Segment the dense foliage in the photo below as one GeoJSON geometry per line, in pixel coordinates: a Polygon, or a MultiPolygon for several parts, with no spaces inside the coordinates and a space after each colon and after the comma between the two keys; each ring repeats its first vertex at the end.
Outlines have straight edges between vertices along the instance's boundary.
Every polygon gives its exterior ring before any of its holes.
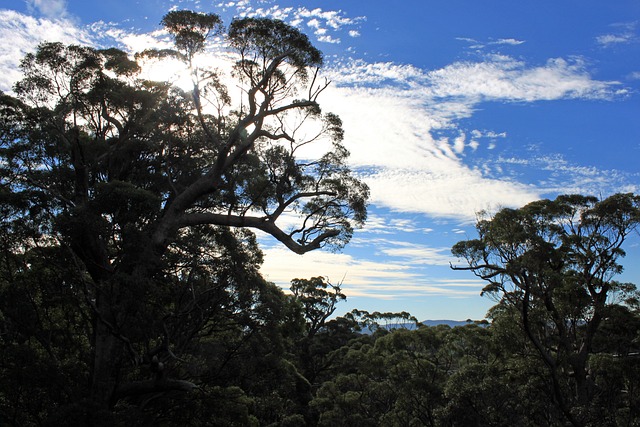
{"type": "MultiPolygon", "coordinates": [[[[45,43],[21,62],[24,77],[15,86],[15,96],[0,95],[0,201],[2,252],[0,288],[3,356],[3,418],[14,424],[56,423],[55,418],[76,420],[78,424],[108,424],[130,415],[154,424],[193,412],[198,418],[230,417],[243,426],[249,416],[243,399],[247,390],[266,399],[260,407],[270,408],[268,386],[280,377],[290,377],[293,384],[302,378],[281,357],[288,349],[282,329],[287,317],[300,315],[281,291],[258,275],[262,256],[251,229],[261,230],[298,254],[323,247],[341,248],[365,219],[368,188],[349,171],[340,118],[322,111],[317,100],[328,84],[317,77],[323,57],[302,32],[279,21],[247,18],[233,21],[226,34],[235,63],[230,74],[196,65],[198,57],[206,54],[207,40],[224,32],[219,16],[174,10],[161,21],[175,42],[175,49],[141,52],[135,61],[119,50],[45,43]],[[169,57],[181,62],[193,80],[191,91],[141,78],[139,62],[169,57]],[[241,99],[230,98],[225,82],[230,77],[241,99]],[[219,400],[228,395],[229,408],[205,403],[219,400]],[[263,355],[252,364],[245,356],[263,355]],[[35,375],[25,382],[22,375],[35,375]]],[[[281,407],[288,408],[288,396],[299,399],[294,386],[283,393],[281,407]]]]}
{"type": "MultiPolygon", "coordinates": [[[[612,330],[615,323],[623,331],[624,318],[633,325],[635,316],[629,309],[638,306],[636,285],[616,282],[615,277],[623,271],[619,259],[625,255],[622,247],[628,236],[636,231],[640,223],[640,197],[632,194],[616,194],[603,200],[579,195],[560,196],[555,200],[539,200],[518,209],[503,209],[491,218],[482,218],[477,225],[479,238],[460,242],[454,246],[452,253],[467,260],[468,266],[461,269],[470,270],[488,283],[483,292],[496,296],[500,303],[493,309],[511,317],[521,330],[538,361],[544,365],[547,384],[554,405],[571,425],[605,425],[632,422],[640,415],[635,405],[634,388],[610,390],[611,371],[600,371],[603,362],[615,367],[619,361],[625,364],[636,354],[624,349],[609,348],[605,343],[608,337],[601,335],[604,329],[612,330]],[[616,396],[616,405],[623,405],[623,412],[611,406],[611,396],[616,396]]],[[[627,338],[627,344],[638,339],[633,331],[627,338]]]]}
{"type": "Polygon", "coordinates": [[[217,15],[178,11],[168,13],[161,22],[176,43],[174,50],[146,51],[131,59],[123,51],[46,43],[23,60],[24,78],[15,86],[15,95],[0,95],[0,425],[309,426],[587,426],[637,425],[640,419],[640,320],[633,285],[616,283],[623,242],[640,221],[638,197],[620,194],[602,201],[578,195],[537,202],[518,210],[505,210],[478,223],[479,239],[458,243],[453,252],[468,262],[467,268],[490,282],[485,291],[498,299],[489,320],[455,328],[422,326],[408,313],[372,313],[356,310],[342,317],[332,317],[338,303],[346,298],[340,286],[320,277],[294,279],[288,294],[259,275],[262,256],[252,229],[262,230],[296,253],[343,246],[366,217],[367,187],[349,171],[339,117],[321,110],[317,100],[328,83],[319,81],[322,54],[296,29],[278,21],[249,18],[234,20],[226,31],[217,15]],[[236,60],[232,74],[243,99],[232,100],[220,72],[197,65],[211,37],[225,34],[236,60]],[[140,62],[169,58],[182,61],[194,84],[190,91],[140,78],[140,62]],[[327,154],[307,159],[309,145],[320,145],[327,154]],[[288,230],[280,227],[293,217],[300,222],[288,230]]]}

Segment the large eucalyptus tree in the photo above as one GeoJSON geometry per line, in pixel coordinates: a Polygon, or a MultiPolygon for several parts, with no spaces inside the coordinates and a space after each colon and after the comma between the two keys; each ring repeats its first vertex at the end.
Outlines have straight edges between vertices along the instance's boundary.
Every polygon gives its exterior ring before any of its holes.
{"type": "Polygon", "coordinates": [[[634,308],[630,304],[637,303],[636,285],[618,282],[615,278],[624,270],[619,260],[626,254],[622,247],[632,233],[636,233],[640,224],[640,196],[632,194],[616,194],[602,200],[590,196],[572,195],[560,196],[554,200],[535,201],[519,209],[503,209],[492,217],[481,218],[477,224],[479,238],[458,242],[453,248],[453,253],[469,265],[453,268],[470,271],[488,283],[482,292],[495,297],[500,302],[493,312],[511,315],[534,350],[538,360],[546,366],[551,398],[569,423],[576,426],[602,425],[607,410],[595,405],[603,393],[602,385],[608,373],[594,368],[592,361],[596,348],[594,344],[601,337],[605,323],[614,321],[623,312],[634,308]]]}
{"type": "MultiPolygon", "coordinates": [[[[56,287],[75,298],[60,310],[77,312],[70,341],[76,341],[87,388],[81,393],[94,414],[109,413],[124,401],[194,389],[199,383],[185,355],[204,337],[235,324],[235,338],[268,322],[263,294],[274,293],[258,274],[261,255],[250,229],[262,230],[298,254],[324,247],[341,248],[365,219],[368,188],[349,171],[340,118],[322,111],[317,100],[329,83],[321,78],[322,56],[302,32],[280,21],[251,18],[233,20],[226,33],[218,15],[176,10],[165,15],[162,23],[174,41],[175,49],[142,52],[135,60],[119,50],[45,43],[22,61],[23,78],[15,85],[15,96],[2,95],[0,106],[1,208],[5,258],[2,291],[17,286],[15,274],[27,274],[36,264],[26,258],[48,256],[52,266],[64,261],[65,276],[52,275],[56,287]],[[142,80],[140,62],[169,57],[180,60],[189,71],[194,85],[187,91],[166,82],[142,80]],[[200,66],[199,57],[215,54],[206,47],[212,37],[223,37],[229,47],[225,55],[234,59],[232,96],[221,71],[200,66]],[[326,148],[326,154],[311,158],[307,149],[312,144],[326,148]]],[[[54,344],[43,334],[39,345],[57,358],[54,344]]],[[[34,291],[33,315],[43,315],[40,307],[34,291]]]]}

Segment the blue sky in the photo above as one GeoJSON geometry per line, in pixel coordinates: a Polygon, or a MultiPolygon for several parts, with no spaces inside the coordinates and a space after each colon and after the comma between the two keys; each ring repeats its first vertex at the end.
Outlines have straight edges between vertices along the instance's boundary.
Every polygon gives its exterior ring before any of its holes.
{"type": "MultiPolygon", "coordinates": [[[[84,0],[5,0],[0,6],[0,90],[9,91],[18,74],[17,63],[42,40],[121,47],[133,53],[163,41],[158,24],[163,14],[173,8],[220,13],[227,24],[233,16],[267,16],[282,19],[305,31],[326,56],[326,75],[334,82],[319,101],[325,110],[337,112],[343,120],[353,167],[372,189],[369,221],[342,253],[315,252],[299,257],[267,238],[261,238],[266,255],[264,276],[286,288],[293,277],[327,276],[334,283],[342,281],[348,300],[339,307],[339,314],[357,308],[373,311],[409,311],[420,319],[481,319],[494,302],[479,296],[483,284],[468,273],[450,270],[450,247],[461,239],[476,237],[473,225],[476,211],[520,206],[530,201],[566,193],[581,193],[605,197],[616,192],[640,192],[640,4],[637,0],[489,1],[458,0],[354,1],[209,1],[169,0],[88,2],[84,0]]],[[[628,243],[623,280],[640,283],[638,236],[628,243]]]]}

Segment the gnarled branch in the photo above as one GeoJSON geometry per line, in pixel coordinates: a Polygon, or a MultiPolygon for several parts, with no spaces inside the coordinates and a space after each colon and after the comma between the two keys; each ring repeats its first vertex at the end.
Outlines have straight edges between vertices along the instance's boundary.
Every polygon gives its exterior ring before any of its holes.
{"type": "Polygon", "coordinates": [[[240,216],[202,212],[186,214],[182,216],[178,225],[180,228],[190,226],[207,224],[236,227],[245,227],[258,229],[272,236],[285,245],[289,249],[298,254],[303,254],[321,247],[323,242],[330,238],[338,236],[341,230],[335,229],[330,229],[322,233],[311,241],[302,243],[294,239],[277,226],[274,221],[267,217],[240,216]]]}

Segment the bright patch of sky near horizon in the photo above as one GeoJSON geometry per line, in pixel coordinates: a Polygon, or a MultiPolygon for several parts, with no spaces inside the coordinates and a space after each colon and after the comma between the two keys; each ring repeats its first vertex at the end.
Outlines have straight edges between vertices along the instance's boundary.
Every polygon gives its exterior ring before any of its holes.
{"type": "MultiPolygon", "coordinates": [[[[134,53],[164,40],[158,25],[163,14],[173,8],[220,13],[227,24],[233,16],[250,15],[276,17],[297,26],[325,53],[328,74],[333,83],[320,100],[322,107],[342,116],[353,167],[372,188],[370,220],[341,254],[315,251],[300,258],[268,239],[261,239],[266,255],[263,271],[267,278],[287,288],[291,278],[325,275],[334,283],[341,281],[349,300],[338,307],[339,314],[357,308],[373,311],[408,311],[420,318],[482,319],[493,301],[478,296],[483,284],[465,272],[450,271],[450,247],[459,240],[474,237],[474,212],[506,206],[517,207],[539,198],[553,198],[558,194],[577,193],[607,196],[616,192],[640,192],[640,169],[637,161],[640,150],[640,5],[636,0],[505,1],[448,0],[439,2],[415,0],[394,3],[387,1],[230,1],[164,0],[89,2],[78,0],[6,0],[0,4],[0,90],[8,91],[18,77],[18,60],[43,40],[110,46],[116,44],[134,53]]],[[[638,236],[628,245],[624,280],[640,283],[638,236]]]]}

